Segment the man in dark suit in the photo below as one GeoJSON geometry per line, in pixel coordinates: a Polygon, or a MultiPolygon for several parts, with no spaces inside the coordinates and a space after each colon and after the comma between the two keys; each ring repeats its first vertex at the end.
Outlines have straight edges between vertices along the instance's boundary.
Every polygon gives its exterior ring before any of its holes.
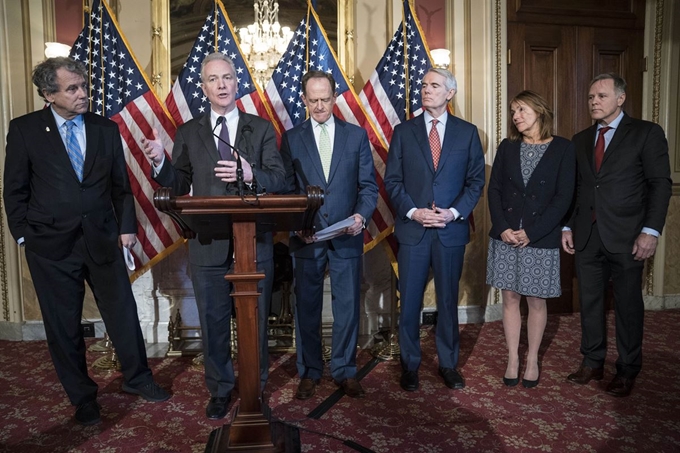
{"type": "Polygon", "coordinates": [[[40,306],[50,353],[59,378],[72,404],[76,406],[75,420],[88,426],[100,422],[100,407],[96,401],[98,386],[88,375],[81,321],[86,279],[90,286],[122,367],[124,379],[123,391],[140,395],[148,401],[165,401],[171,396],[154,382],[148,366],[144,339],[139,324],[137,309],[120,246],[129,248],[135,245],[137,226],[133,201],[118,127],[114,122],[89,112],[87,73],[82,64],[64,57],[48,59],[33,70],[33,82],[50,107],[16,118],[10,122],[6,148],[4,198],[10,231],[19,244],[25,247],[25,254],[40,306]]]}
{"type": "Polygon", "coordinates": [[[358,338],[360,298],[361,260],[363,252],[363,228],[376,207],[378,190],[374,174],[372,157],[366,132],[358,127],[341,120],[332,114],[336,100],[335,81],[331,75],[320,71],[309,71],[302,78],[302,99],[311,118],[285,133],[282,140],[281,153],[285,164],[289,190],[302,194],[308,185],[321,187],[324,192],[324,202],[313,222],[317,231],[349,218],[353,221],[341,236],[325,241],[316,241],[314,236],[302,238],[308,244],[294,252],[296,309],[297,368],[301,380],[296,395],[299,400],[313,397],[323,372],[322,346],[320,333],[325,270],[328,266],[331,283],[333,321],[332,334],[331,376],[349,397],[362,397],[366,394],[356,378],[356,350],[358,338]]]}
{"type": "Polygon", "coordinates": [[[606,342],[605,295],[611,277],[614,292],[617,348],[616,375],[606,389],[606,393],[616,396],[629,396],[641,367],[644,306],[642,295],[642,277],[645,260],[653,256],[664,225],[671,193],[670,167],[667,142],[661,127],[653,123],[629,117],[621,110],[626,98],[626,82],[616,74],[609,73],[596,76],[591,83],[588,100],[590,113],[596,124],[573,136],[578,167],[577,190],[574,212],[562,235],[562,247],[568,253],[575,254],[580,297],[582,335],[581,352],[584,357],[578,370],[567,377],[569,381],[581,384],[602,379],[607,346],[606,342]]]}
{"type": "Polygon", "coordinates": [[[420,313],[430,268],[434,271],[438,316],[436,330],[436,343],[439,362],[439,372],[448,388],[464,389],[464,379],[457,370],[459,350],[458,311],[458,291],[466,245],[469,241],[469,218],[481,195],[485,180],[483,151],[476,126],[448,114],[447,105],[456,93],[456,80],[448,70],[432,68],[423,77],[421,91],[424,113],[396,127],[390,145],[384,182],[395,212],[395,235],[399,244],[398,261],[400,278],[401,310],[399,324],[399,341],[403,372],[399,383],[404,390],[413,391],[418,389],[418,371],[421,361],[419,334],[420,313]]]}
{"type": "MultiPolygon", "coordinates": [[[[244,182],[248,189],[259,193],[279,191],[284,188],[285,172],[276,144],[275,132],[271,123],[262,118],[239,111],[236,107],[238,85],[234,63],[220,52],[207,55],[201,65],[201,87],[211,103],[211,111],[178,127],[172,153],[172,164],[166,159],[159,139],[141,141],[143,149],[153,164],[154,179],[163,186],[172,188],[175,195],[185,195],[193,188],[193,196],[215,196],[234,195],[238,193],[236,157],[241,161],[244,182]],[[225,141],[239,150],[240,156],[234,155],[225,141]]],[[[189,241],[189,256],[192,280],[201,326],[206,384],[211,396],[205,413],[209,419],[221,419],[226,415],[235,379],[230,346],[232,309],[231,284],[224,279],[233,262],[230,226],[207,220],[194,226],[199,236],[189,241]]],[[[268,344],[267,327],[274,271],[272,232],[258,229],[257,244],[258,269],[266,275],[259,285],[258,312],[261,388],[265,386],[268,374],[268,344]]]]}

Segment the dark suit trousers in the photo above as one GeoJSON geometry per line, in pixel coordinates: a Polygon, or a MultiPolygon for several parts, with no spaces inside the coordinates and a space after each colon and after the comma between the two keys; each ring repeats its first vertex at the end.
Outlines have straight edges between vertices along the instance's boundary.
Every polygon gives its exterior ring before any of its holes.
{"type": "Polygon", "coordinates": [[[122,372],[126,382],[132,387],[139,387],[152,381],[152,375],[147,363],[146,349],[139,322],[136,304],[121,252],[114,262],[101,265],[96,264],[91,260],[83,237],[76,241],[72,253],[67,258],[57,261],[49,260],[26,249],[26,257],[36,291],[43,318],[49,350],[58,376],[72,404],[76,406],[97,398],[97,384],[88,376],[84,341],[80,326],[82,314],[86,279],[90,285],[99,310],[122,367],[122,372]]]}
{"type": "Polygon", "coordinates": [[[300,378],[321,379],[323,372],[322,343],[320,330],[322,318],[324,276],[328,264],[331,285],[333,322],[332,331],[332,349],[330,367],[332,378],[337,382],[356,377],[356,351],[358,339],[360,296],[361,264],[361,256],[342,258],[335,251],[328,249],[323,256],[312,259],[294,258],[296,306],[295,310],[297,351],[297,367],[300,378]]]}
{"type": "Polygon", "coordinates": [[[436,331],[436,344],[440,367],[456,368],[458,363],[459,348],[458,301],[459,282],[462,272],[465,246],[446,247],[439,241],[437,229],[427,229],[420,243],[414,246],[400,243],[398,255],[399,277],[399,286],[401,298],[401,309],[399,323],[399,340],[402,367],[408,371],[417,371],[421,363],[420,332],[420,314],[422,307],[424,292],[429,275],[429,269],[433,268],[438,313],[436,331]]]}
{"type": "MultiPolygon", "coordinates": [[[[235,378],[231,353],[231,322],[233,311],[233,302],[231,294],[231,283],[224,279],[232,263],[230,259],[221,266],[199,266],[191,263],[191,274],[201,328],[204,361],[205,381],[211,397],[225,397],[230,395],[235,383],[235,378]]],[[[258,329],[259,333],[261,389],[264,389],[268,375],[268,343],[267,326],[269,313],[274,270],[273,259],[258,262],[258,271],[264,272],[265,278],[258,283],[258,289],[261,293],[258,299],[258,329]]]]}
{"type": "Polygon", "coordinates": [[[644,261],[634,261],[632,253],[623,253],[611,254],[603,245],[596,223],[594,222],[589,240],[584,249],[576,252],[576,262],[580,300],[582,333],[581,352],[584,356],[583,364],[592,367],[600,367],[604,365],[607,347],[607,336],[605,306],[605,297],[609,280],[613,282],[617,350],[619,355],[616,363],[617,375],[633,379],[640,372],[642,361],[642,345],[644,310],[644,304],[642,296],[642,277],[644,261]]]}

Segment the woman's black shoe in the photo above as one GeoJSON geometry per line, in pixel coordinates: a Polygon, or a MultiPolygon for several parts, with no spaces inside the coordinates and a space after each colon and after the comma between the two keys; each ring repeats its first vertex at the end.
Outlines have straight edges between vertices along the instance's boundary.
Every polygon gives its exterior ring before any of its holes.
{"type": "Polygon", "coordinates": [[[505,385],[506,386],[511,387],[516,386],[519,382],[519,378],[509,378],[503,377],[503,382],[505,385]]]}
{"type": "Polygon", "coordinates": [[[537,386],[539,382],[539,379],[533,380],[522,379],[522,385],[526,388],[532,388],[537,386]]]}

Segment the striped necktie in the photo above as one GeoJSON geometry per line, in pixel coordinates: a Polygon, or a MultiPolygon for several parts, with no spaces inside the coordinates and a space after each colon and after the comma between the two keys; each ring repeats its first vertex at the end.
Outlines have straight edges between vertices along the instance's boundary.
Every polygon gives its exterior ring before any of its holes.
{"type": "Polygon", "coordinates": [[[76,173],[78,180],[82,182],[83,176],[83,172],[84,160],[82,152],[74,130],[75,125],[74,121],[69,120],[64,123],[64,126],[66,130],[65,141],[67,152],[72,164],[73,168],[76,173]]]}
{"type": "Polygon", "coordinates": [[[327,123],[320,123],[319,126],[321,128],[320,132],[319,141],[319,153],[326,181],[328,181],[330,171],[332,156],[332,152],[330,138],[327,129],[327,123]]]}

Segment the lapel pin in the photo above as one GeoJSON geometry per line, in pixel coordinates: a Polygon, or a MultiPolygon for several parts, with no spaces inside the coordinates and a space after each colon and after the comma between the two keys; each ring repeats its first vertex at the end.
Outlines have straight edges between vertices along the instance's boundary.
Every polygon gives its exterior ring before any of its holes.
{"type": "Polygon", "coordinates": [[[45,130],[46,132],[50,132],[50,128],[48,127],[46,127],[45,130]]]}

